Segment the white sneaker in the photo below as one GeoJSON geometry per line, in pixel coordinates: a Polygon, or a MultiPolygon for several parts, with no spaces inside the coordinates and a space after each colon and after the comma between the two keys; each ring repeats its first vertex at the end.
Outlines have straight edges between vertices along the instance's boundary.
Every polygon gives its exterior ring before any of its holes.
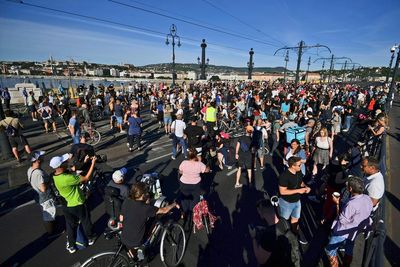
{"type": "Polygon", "coordinates": [[[125,134],[127,132],[123,130],[119,132],[122,134],[125,134]]]}

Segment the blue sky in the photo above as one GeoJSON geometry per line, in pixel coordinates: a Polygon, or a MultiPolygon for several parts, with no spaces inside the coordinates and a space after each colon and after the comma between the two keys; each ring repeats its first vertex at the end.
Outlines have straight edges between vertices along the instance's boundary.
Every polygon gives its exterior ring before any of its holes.
{"type": "MultiPolygon", "coordinates": [[[[335,56],[345,56],[365,66],[387,66],[390,58],[389,48],[400,41],[400,0],[360,0],[332,1],[258,0],[254,1],[208,0],[185,1],[181,0],[96,0],[71,0],[67,1],[29,0],[23,1],[29,5],[0,0],[0,60],[46,60],[51,54],[55,59],[64,60],[86,61],[113,64],[128,63],[140,65],[172,61],[172,47],[165,45],[165,36],[173,22],[177,27],[177,32],[181,39],[182,46],[176,49],[176,63],[195,63],[201,52],[200,43],[204,37],[208,43],[207,56],[213,65],[245,66],[249,58],[248,52],[251,47],[255,52],[254,59],[255,67],[272,66],[284,66],[283,53],[273,56],[276,50],[284,46],[295,46],[303,39],[307,45],[323,44],[329,46],[335,56]],[[35,5],[82,15],[75,16],[31,6],[35,5]],[[163,17],[132,7],[137,7],[166,15],[174,18],[163,17]],[[173,18],[200,24],[209,28],[199,27],[173,18]],[[108,21],[91,20],[82,16],[108,21]],[[220,31],[230,32],[229,36],[220,31]]],[[[312,62],[319,57],[330,57],[329,53],[323,49],[310,49],[304,54],[301,68],[305,69],[308,57],[311,56],[311,69],[320,69],[323,61],[312,62]]],[[[294,51],[290,51],[288,69],[294,69],[297,55],[294,51]]]]}

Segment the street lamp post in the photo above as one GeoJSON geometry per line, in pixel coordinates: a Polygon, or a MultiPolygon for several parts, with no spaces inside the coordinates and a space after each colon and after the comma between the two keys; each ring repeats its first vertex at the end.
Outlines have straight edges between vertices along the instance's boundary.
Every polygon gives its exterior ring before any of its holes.
{"type": "Polygon", "coordinates": [[[400,57],[400,45],[396,45],[398,46],[394,46],[395,50],[397,49],[398,50],[395,65],[393,72],[393,74],[391,82],[389,89],[389,102],[390,104],[392,100],[393,102],[394,89],[395,83],[395,79],[397,75],[398,67],[399,69],[400,57]]]}
{"type": "Polygon", "coordinates": [[[166,35],[166,45],[169,45],[169,39],[173,40],[172,41],[172,87],[176,86],[175,85],[176,74],[175,69],[175,39],[179,40],[178,41],[177,46],[180,47],[181,45],[180,41],[180,37],[177,34],[177,29],[175,25],[176,24],[172,24],[170,28],[170,33],[166,35]]]}
{"type": "Polygon", "coordinates": [[[396,45],[394,46],[390,49],[391,54],[390,65],[389,63],[389,68],[386,78],[385,83],[388,83],[389,77],[391,72],[392,64],[393,61],[396,48],[396,45]]]}
{"type": "Polygon", "coordinates": [[[248,79],[251,80],[252,78],[252,73],[254,65],[253,60],[253,58],[254,52],[252,47],[249,52],[250,58],[248,64],[247,62],[248,70],[248,79]]]}
{"type": "Polygon", "coordinates": [[[206,76],[205,72],[206,68],[209,63],[209,61],[208,57],[206,61],[205,57],[206,58],[205,50],[207,46],[206,42],[205,44],[205,39],[203,39],[201,45],[202,51],[201,62],[199,56],[197,59],[200,66],[201,72],[200,79],[202,80],[206,80],[206,76]]]}
{"type": "Polygon", "coordinates": [[[286,55],[284,61],[285,59],[285,63],[284,76],[284,83],[286,83],[286,76],[287,70],[287,66],[289,59],[289,50],[287,50],[286,55]]]}
{"type": "Polygon", "coordinates": [[[343,67],[343,68],[342,82],[346,81],[345,80],[345,76],[347,65],[347,61],[346,59],[343,67]]]}

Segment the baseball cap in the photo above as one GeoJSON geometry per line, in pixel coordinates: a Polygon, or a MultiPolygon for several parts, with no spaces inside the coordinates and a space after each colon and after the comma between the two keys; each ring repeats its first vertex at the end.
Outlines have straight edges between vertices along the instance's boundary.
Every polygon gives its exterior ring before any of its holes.
{"type": "Polygon", "coordinates": [[[30,155],[30,161],[33,162],[37,161],[37,160],[45,154],[45,151],[33,151],[30,155]]]}
{"type": "Polygon", "coordinates": [[[58,156],[54,157],[50,160],[50,164],[48,165],[54,169],[59,168],[63,163],[69,159],[70,155],[67,153],[61,156],[58,156]]]}
{"type": "Polygon", "coordinates": [[[112,176],[113,181],[116,183],[120,182],[124,179],[125,174],[126,176],[127,170],[126,168],[121,168],[121,169],[114,172],[112,176]]]}

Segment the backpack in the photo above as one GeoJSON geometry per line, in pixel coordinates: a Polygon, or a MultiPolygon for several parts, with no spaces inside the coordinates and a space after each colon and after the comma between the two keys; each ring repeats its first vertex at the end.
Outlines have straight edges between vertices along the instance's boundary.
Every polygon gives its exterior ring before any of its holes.
{"type": "Polygon", "coordinates": [[[85,123],[85,118],[84,118],[82,110],[79,110],[78,115],[77,113],[76,119],[79,125],[83,125],[81,124],[85,123]]]}
{"type": "Polygon", "coordinates": [[[6,135],[10,137],[14,137],[17,136],[17,132],[18,132],[16,128],[11,125],[11,123],[13,120],[13,118],[10,122],[10,124],[6,123],[7,125],[6,130],[5,128],[6,135]]]}
{"type": "Polygon", "coordinates": [[[55,185],[54,181],[54,177],[53,177],[55,173],[54,172],[49,175],[50,179],[49,180],[49,184],[48,184],[51,191],[52,191],[52,195],[54,196],[54,200],[57,207],[59,205],[66,206],[67,206],[67,202],[63,196],[59,193],[59,191],[55,185]]]}
{"type": "Polygon", "coordinates": [[[203,223],[202,216],[206,216],[209,222],[211,228],[214,228],[214,224],[217,219],[218,218],[211,213],[210,212],[208,206],[207,201],[203,200],[194,206],[193,211],[193,230],[195,234],[197,228],[197,230],[199,230],[203,229],[205,227],[203,223]]]}
{"type": "Polygon", "coordinates": [[[250,149],[249,145],[242,139],[241,141],[240,139],[240,148],[242,152],[248,152],[250,149]]]}
{"type": "Polygon", "coordinates": [[[260,130],[255,129],[253,133],[252,140],[252,147],[259,149],[264,147],[263,133],[261,128],[260,130]]]}

